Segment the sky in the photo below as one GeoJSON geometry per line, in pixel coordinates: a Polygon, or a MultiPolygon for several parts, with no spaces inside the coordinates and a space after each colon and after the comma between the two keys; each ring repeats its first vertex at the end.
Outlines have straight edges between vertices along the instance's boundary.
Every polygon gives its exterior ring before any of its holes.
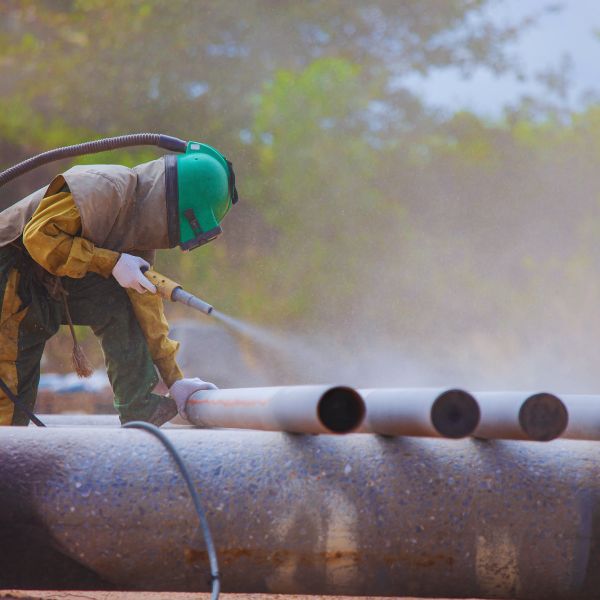
{"type": "Polygon", "coordinates": [[[561,6],[559,11],[545,14],[540,18],[539,23],[523,32],[518,41],[507,48],[529,80],[521,82],[513,75],[498,76],[480,68],[471,78],[466,80],[455,70],[438,71],[426,78],[414,75],[408,82],[410,88],[426,97],[431,104],[451,110],[466,108],[491,117],[501,115],[503,106],[516,103],[518,99],[529,91],[542,89],[534,79],[535,73],[558,66],[566,54],[572,61],[571,83],[568,98],[568,106],[579,109],[584,103],[583,97],[588,89],[600,96],[600,0],[505,0],[494,7],[492,18],[499,24],[517,22],[523,17],[536,12],[549,5],[561,6]]]}

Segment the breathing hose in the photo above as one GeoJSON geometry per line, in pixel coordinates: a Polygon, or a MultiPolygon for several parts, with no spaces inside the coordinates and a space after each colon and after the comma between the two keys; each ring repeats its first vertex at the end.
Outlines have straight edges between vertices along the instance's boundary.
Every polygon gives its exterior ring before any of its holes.
{"type": "Polygon", "coordinates": [[[132,421],[123,425],[123,428],[132,428],[143,429],[158,438],[171,455],[187,485],[189,491],[198,517],[203,534],[208,554],[211,574],[211,600],[218,600],[220,592],[220,575],[218,569],[218,565],[216,551],[206,516],[197,491],[194,485],[190,474],[186,466],[177,450],[165,434],[157,427],[147,422],[139,421],[132,421]]]}
{"type": "Polygon", "coordinates": [[[23,174],[45,164],[62,159],[112,150],[127,147],[148,145],[149,146],[156,146],[169,151],[184,153],[187,147],[187,142],[176,137],[153,133],[137,133],[127,135],[105,138],[50,150],[31,157],[13,166],[0,173],[0,187],[23,174]]]}

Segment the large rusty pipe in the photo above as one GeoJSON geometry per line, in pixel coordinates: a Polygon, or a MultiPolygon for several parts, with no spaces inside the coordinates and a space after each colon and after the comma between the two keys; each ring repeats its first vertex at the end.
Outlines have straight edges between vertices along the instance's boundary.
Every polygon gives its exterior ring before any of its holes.
{"type": "MultiPolygon", "coordinates": [[[[247,431],[172,429],[165,432],[181,453],[199,489],[217,547],[224,592],[255,593],[380,595],[458,598],[518,598],[522,600],[596,599],[600,586],[600,443],[556,440],[547,444],[509,441],[454,440],[364,435],[318,436],[247,431]]],[[[0,588],[97,589],[195,591],[208,589],[208,564],[205,549],[196,534],[197,518],[182,479],[160,443],[146,432],[108,428],[28,428],[2,428],[0,443],[0,588]]]]}
{"type": "Polygon", "coordinates": [[[296,386],[232,389],[200,391],[193,394],[187,402],[186,411],[189,421],[193,424],[205,427],[216,427],[250,429],[304,433],[348,433],[357,429],[363,421],[365,414],[365,406],[362,398],[358,392],[346,386],[332,386],[315,385],[311,386],[296,386]]]}
{"type": "Polygon", "coordinates": [[[547,393],[513,392],[479,392],[474,394],[481,410],[481,418],[478,426],[472,434],[476,437],[487,439],[505,439],[543,441],[549,441],[558,437],[565,431],[569,418],[567,410],[563,403],[557,396],[547,393]]]}
{"type": "Polygon", "coordinates": [[[472,434],[478,424],[480,415],[479,407],[475,399],[466,391],[455,389],[430,389],[422,388],[414,389],[390,389],[358,390],[365,402],[366,410],[366,417],[358,432],[373,433],[392,436],[397,435],[460,438],[472,434]]]}

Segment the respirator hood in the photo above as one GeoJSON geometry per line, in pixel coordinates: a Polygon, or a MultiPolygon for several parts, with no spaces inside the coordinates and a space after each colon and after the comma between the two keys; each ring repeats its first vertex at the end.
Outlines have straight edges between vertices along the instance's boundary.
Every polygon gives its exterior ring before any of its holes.
{"type": "Polygon", "coordinates": [[[188,142],[186,152],[178,155],[170,154],[165,156],[165,189],[170,247],[178,245],[184,250],[191,250],[207,243],[222,233],[220,224],[232,205],[238,202],[238,195],[235,183],[235,175],[232,164],[226,157],[209,145],[197,142],[188,142]]]}

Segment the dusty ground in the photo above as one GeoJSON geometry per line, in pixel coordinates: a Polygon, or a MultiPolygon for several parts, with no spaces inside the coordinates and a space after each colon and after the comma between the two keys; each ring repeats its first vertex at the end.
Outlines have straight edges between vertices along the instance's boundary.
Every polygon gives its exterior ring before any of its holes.
{"type": "MultiPolygon", "coordinates": [[[[0,600],[128,600],[210,600],[210,594],[190,593],[148,592],[105,592],[83,591],[34,591],[0,590],[0,600]]],[[[223,594],[219,597],[225,600],[317,600],[321,599],[328,600],[365,600],[366,597],[318,596],[269,595],[257,594],[223,594]]],[[[369,597],[368,600],[393,600],[389,598],[369,597]]],[[[397,598],[394,600],[417,600],[409,598],[397,598]]]]}

